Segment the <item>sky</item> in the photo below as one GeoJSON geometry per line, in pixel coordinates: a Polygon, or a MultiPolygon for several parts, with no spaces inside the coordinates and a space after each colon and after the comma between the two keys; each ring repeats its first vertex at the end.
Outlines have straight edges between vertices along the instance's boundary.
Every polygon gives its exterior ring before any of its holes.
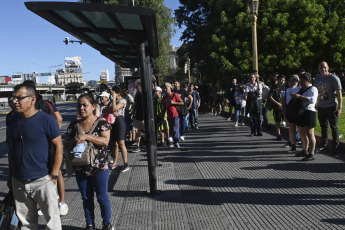
{"type": "MultiPolygon", "coordinates": [[[[99,77],[102,69],[109,69],[110,80],[115,76],[114,63],[102,55],[98,51],[86,44],[75,43],[66,45],[63,41],[67,36],[72,40],[77,40],[71,35],[55,26],[27,9],[24,4],[25,1],[19,0],[1,0],[0,29],[1,27],[0,44],[0,76],[10,76],[16,72],[29,73],[35,72],[42,73],[54,72],[58,68],[63,68],[65,57],[81,56],[84,81],[93,80],[99,81],[99,77]],[[55,67],[53,66],[61,65],[61,67],[55,67]]],[[[171,41],[171,45],[180,46],[181,30],[176,29],[177,31],[171,41]]],[[[178,8],[179,4],[179,0],[165,0],[166,6],[174,10],[178,8]]],[[[40,82],[44,83],[48,80],[47,77],[40,77],[40,82]]],[[[64,2],[75,2],[78,0],[64,0],[64,2]]]]}

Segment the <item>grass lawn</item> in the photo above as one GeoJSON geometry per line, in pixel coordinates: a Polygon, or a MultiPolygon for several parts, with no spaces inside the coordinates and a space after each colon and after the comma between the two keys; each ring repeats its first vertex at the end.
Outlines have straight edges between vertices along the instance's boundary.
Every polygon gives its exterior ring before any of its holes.
{"type": "MultiPolygon", "coordinates": [[[[341,140],[345,140],[345,110],[343,106],[342,111],[342,113],[339,119],[338,120],[338,125],[340,138],[341,140]]],[[[321,130],[318,119],[317,117],[317,124],[315,128],[315,133],[317,134],[321,134],[321,130]]],[[[273,112],[273,110],[271,110],[268,115],[269,121],[272,123],[274,123],[273,112]]],[[[329,133],[329,138],[333,137],[332,136],[331,130],[330,128],[328,129],[329,133]]],[[[229,110],[229,108],[228,108],[224,110],[228,112],[229,110]]],[[[344,98],[343,96],[343,100],[344,102],[344,98]]]]}

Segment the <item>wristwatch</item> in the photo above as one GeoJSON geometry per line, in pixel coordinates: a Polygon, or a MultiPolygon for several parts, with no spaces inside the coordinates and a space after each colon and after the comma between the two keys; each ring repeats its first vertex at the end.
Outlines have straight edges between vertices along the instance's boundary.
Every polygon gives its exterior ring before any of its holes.
{"type": "Polygon", "coordinates": [[[56,175],[50,174],[50,176],[53,180],[57,180],[58,179],[58,175],[56,175]]]}

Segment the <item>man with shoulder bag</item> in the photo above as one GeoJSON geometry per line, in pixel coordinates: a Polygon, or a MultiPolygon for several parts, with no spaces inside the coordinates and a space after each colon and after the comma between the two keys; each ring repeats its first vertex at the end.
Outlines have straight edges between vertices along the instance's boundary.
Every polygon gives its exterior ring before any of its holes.
{"type": "Polygon", "coordinates": [[[54,117],[36,109],[35,107],[36,97],[34,88],[28,85],[21,84],[16,86],[13,93],[13,109],[15,113],[10,120],[8,126],[10,145],[10,167],[9,184],[12,188],[18,217],[22,224],[22,229],[38,229],[38,218],[36,210],[38,203],[47,222],[46,229],[52,229],[57,230],[62,229],[61,224],[57,199],[57,179],[63,155],[63,148],[60,129],[54,117]],[[53,160],[50,156],[49,147],[52,143],[55,149],[55,154],[53,160]]]}

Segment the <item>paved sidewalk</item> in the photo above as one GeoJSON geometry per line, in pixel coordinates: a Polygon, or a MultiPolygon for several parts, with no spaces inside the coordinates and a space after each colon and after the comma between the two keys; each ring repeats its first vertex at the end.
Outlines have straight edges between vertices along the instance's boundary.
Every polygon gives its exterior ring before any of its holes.
{"type": "MultiPolygon", "coordinates": [[[[316,160],[311,162],[303,162],[292,154],[288,154],[287,149],[281,147],[286,143],[276,141],[272,130],[265,131],[263,137],[248,137],[250,130],[248,126],[234,127],[234,123],[227,121],[221,117],[216,117],[206,114],[200,114],[200,129],[187,132],[186,141],[181,143],[181,149],[158,148],[158,160],[161,166],[157,168],[158,189],[165,191],[161,195],[149,196],[145,193],[149,188],[146,152],[128,154],[131,170],[122,174],[118,168],[111,173],[109,191],[112,207],[112,220],[117,229],[184,229],[188,230],[211,229],[240,229],[284,230],[293,229],[345,229],[345,198],[344,194],[345,184],[345,166],[343,160],[320,154],[316,154],[316,160]]],[[[66,194],[70,212],[62,218],[63,229],[83,229],[85,225],[82,203],[74,177],[66,179],[66,194]]],[[[101,228],[100,210],[96,204],[97,229],[101,228]]]]}

